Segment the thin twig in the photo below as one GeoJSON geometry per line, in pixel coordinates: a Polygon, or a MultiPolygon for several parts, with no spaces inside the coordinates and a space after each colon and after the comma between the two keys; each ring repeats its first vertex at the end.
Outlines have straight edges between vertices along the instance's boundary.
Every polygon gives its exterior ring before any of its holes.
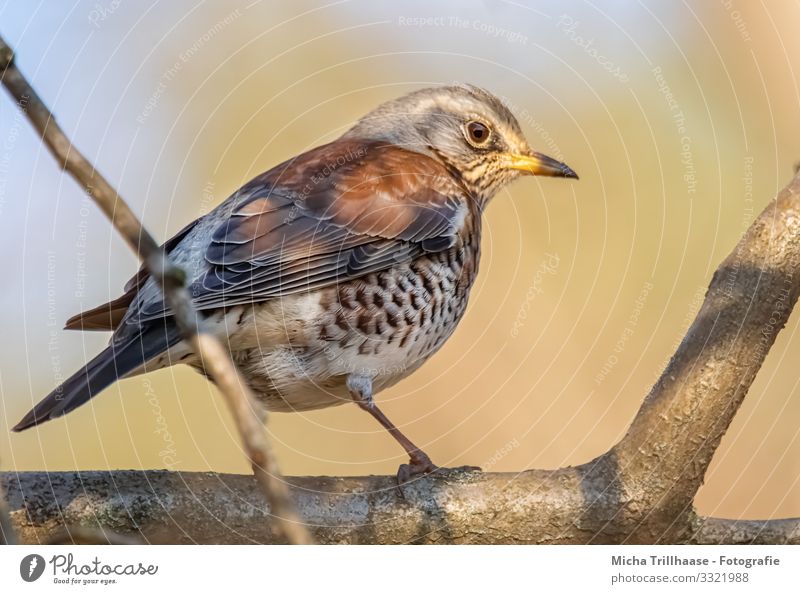
{"type": "Polygon", "coordinates": [[[263,408],[253,404],[252,396],[246,398],[239,396],[245,385],[243,380],[219,341],[207,334],[199,334],[194,336],[193,347],[201,356],[204,368],[209,371],[238,421],[238,427],[255,475],[265,493],[269,494],[272,514],[284,520],[281,530],[289,542],[297,544],[310,544],[312,540],[306,526],[301,522],[293,504],[287,483],[279,473],[276,460],[264,430],[264,420],[266,413],[263,408]],[[261,418],[256,411],[261,411],[261,418]]]}
{"type": "Polygon", "coordinates": [[[50,111],[15,65],[13,51],[0,36],[0,71],[4,85],[35,128],[59,165],[75,179],[106,215],[160,286],[182,336],[202,358],[206,368],[223,394],[232,413],[254,472],[276,518],[278,528],[291,544],[311,543],[309,534],[296,512],[290,498],[288,489],[280,474],[267,438],[264,424],[266,412],[258,412],[260,407],[230,358],[229,354],[216,338],[203,332],[200,320],[191,303],[190,296],[185,286],[185,274],[182,269],[172,264],[163,250],[146,230],[120,195],[71,142],[58,125],[50,111]]]}

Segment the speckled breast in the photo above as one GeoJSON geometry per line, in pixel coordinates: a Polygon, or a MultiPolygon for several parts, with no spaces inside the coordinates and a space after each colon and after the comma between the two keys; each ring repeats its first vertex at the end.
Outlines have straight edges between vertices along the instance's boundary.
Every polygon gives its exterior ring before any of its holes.
{"type": "Polygon", "coordinates": [[[323,316],[318,327],[317,339],[329,358],[329,374],[336,375],[358,374],[373,377],[378,390],[411,373],[441,347],[454,331],[466,308],[470,290],[477,273],[479,257],[479,228],[473,223],[464,231],[455,246],[447,250],[417,258],[408,263],[343,284],[327,292],[322,299],[323,316]]]}

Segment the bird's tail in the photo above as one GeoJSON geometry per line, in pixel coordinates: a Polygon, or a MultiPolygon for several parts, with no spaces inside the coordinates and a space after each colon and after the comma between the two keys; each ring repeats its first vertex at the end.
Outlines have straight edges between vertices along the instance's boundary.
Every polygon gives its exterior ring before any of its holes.
{"type": "Polygon", "coordinates": [[[13,429],[18,432],[66,414],[85,403],[115,381],[134,371],[156,356],[162,353],[181,339],[173,324],[157,323],[129,340],[119,344],[112,344],[95,357],[83,368],[71,376],[34,407],[13,429]]]}

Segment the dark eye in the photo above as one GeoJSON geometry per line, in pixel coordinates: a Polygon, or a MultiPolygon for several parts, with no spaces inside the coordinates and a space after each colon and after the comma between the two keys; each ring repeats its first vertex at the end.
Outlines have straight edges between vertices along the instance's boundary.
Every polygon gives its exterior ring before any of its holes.
{"type": "Polygon", "coordinates": [[[476,121],[471,121],[466,124],[466,135],[471,144],[478,146],[485,145],[489,139],[490,135],[490,129],[483,123],[476,121]]]}

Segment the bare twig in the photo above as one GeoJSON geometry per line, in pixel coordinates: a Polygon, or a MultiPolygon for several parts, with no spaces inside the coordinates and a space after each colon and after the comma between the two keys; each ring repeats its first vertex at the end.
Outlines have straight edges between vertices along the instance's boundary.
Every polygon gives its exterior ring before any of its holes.
{"type": "Polygon", "coordinates": [[[245,382],[236,369],[228,353],[213,336],[204,333],[200,319],[192,306],[189,294],[185,286],[185,274],[180,268],[171,264],[167,256],[117,192],[84,156],[74,146],[58,125],[50,111],[15,65],[13,51],[0,36],[0,69],[3,84],[28,118],[60,166],[75,179],[106,215],[160,286],[182,336],[201,357],[209,373],[225,397],[235,420],[255,474],[269,502],[280,531],[290,543],[309,543],[310,537],[288,497],[288,490],[278,472],[278,468],[266,436],[264,424],[265,413],[258,412],[260,408],[245,382]]]}
{"type": "Polygon", "coordinates": [[[291,543],[300,544],[307,544],[312,542],[310,535],[304,524],[300,521],[292,501],[290,492],[287,484],[280,474],[264,429],[264,422],[256,411],[264,409],[253,404],[253,397],[248,395],[249,400],[238,396],[244,385],[243,381],[220,342],[207,334],[196,335],[197,352],[201,353],[204,367],[212,375],[238,421],[238,426],[256,477],[264,492],[268,494],[272,513],[277,517],[285,519],[280,530],[291,543]]]}

